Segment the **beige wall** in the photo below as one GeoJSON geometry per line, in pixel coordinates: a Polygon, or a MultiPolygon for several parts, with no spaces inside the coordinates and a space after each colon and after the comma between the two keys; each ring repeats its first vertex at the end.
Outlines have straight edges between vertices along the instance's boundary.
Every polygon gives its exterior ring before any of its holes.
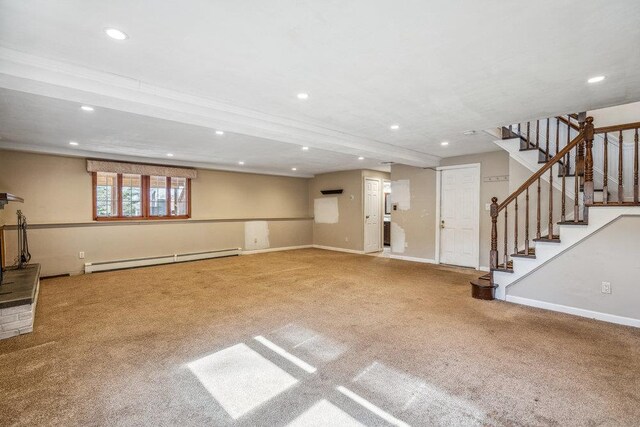
{"type": "MultiPolygon", "coordinates": [[[[312,222],[309,217],[309,179],[304,179],[204,170],[200,170],[192,186],[192,220],[114,223],[96,223],[92,218],[92,200],[91,175],[86,172],[86,163],[84,159],[6,151],[0,151],[0,190],[17,194],[25,199],[25,204],[10,204],[5,207],[4,216],[7,224],[15,224],[15,210],[21,208],[31,225],[29,240],[33,261],[42,263],[43,275],[81,272],[85,262],[92,262],[243,247],[245,240],[245,219],[265,219],[269,225],[269,248],[312,244],[312,222]],[[77,258],[80,251],[85,251],[85,260],[77,258]]],[[[16,255],[14,227],[5,231],[7,243],[7,264],[11,264],[16,255]]]]}
{"type": "MultiPolygon", "coordinates": [[[[92,222],[92,192],[91,175],[86,172],[86,159],[25,153],[10,151],[0,151],[0,188],[25,198],[25,204],[10,204],[5,207],[7,223],[15,224],[15,211],[20,208],[31,223],[92,222]]],[[[192,219],[289,218],[308,217],[308,179],[206,170],[198,170],[198,179],[192,180],[192,219]]]]}
{"type": "MultiPolygon", "coordinates": [[[[436,176],[436,172],[432,169],[425,169],[402,165],[392,165],[391,177],[392,181],[408,180],[410,187],[410,210],[391,209],[392,235],[391,240],[395,243],[398,238],[397,233],[404,233],[404,252],[392,243],[392,249],[398,254],[403,256],[430,259],[435,258],[436,176]]],[[[400,247],[402,245],[400,237],[400,247]]]]}
{"type": "Polygon", "coordinates": [[[507,288],[508,295],[532,299],[560,305],[636,319],[640,319],[640,287],[638,281],[640,270],[638,259],[640,252],[640,217],[620,217],[620,218],[545,264],[539,269],[507,288]],[[601,289],[602,281],[611,282],[611,294],[602,294],[601,289]]]}
{"type": "Polygon", "coordinates": [[[363,251],[364,231],[363,206],[363,181],[365,177],[377,178],[381,180],[390,178],[390,173],[366,170],[351,170],[317,175],[311,181],[309,187],[309,215],[313,217],[314,200],[318,198],[327,197],[322,195],[320,191],[330,189],[344,189],[343,194],[332,196],[338,198],[339,221],[335,224],[321,224],[313,222],[313,241],[315,245],[359,251],[363,251]]]}
{"type": "MultiPolygon", "coordinates": [[[[405,234],[405,247],[404,252],[395,251],[399,255],[420,258],[431,260],[435,259],[436,233],[436,171],[429,169],[424,169],[401,165],[393,165],[391,172],[391,181],[409,180],[411,200],[409,211],[392,210],[392,222],[403,229],[405,234]]],[[[503,150],[489,153],[446,158],[441,161],[441,166],[447,166],[481,163],[480,218],[480,266],[486,267],[489,263],[490,228],[491,226],[489,212],[485,210],[485,205],[495,196],[503,200],[509,193],[509,181],[491,182],[485,182],[485,178],[492,176],[502,176],[509,175],[509,154],[503,150]]]]}

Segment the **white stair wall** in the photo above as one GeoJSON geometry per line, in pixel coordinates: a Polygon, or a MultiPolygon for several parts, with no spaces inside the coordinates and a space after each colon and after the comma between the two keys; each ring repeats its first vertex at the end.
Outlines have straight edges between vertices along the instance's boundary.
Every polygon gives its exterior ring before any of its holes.
{"type": "Polygon", "coordinates": [[[496,299],[506,300],[509,286],[537,269],[542,267],[546,262],[580,242],[588,236],[623,215],[640,215],[640,206],[609,207],[589,207],[589,225],[559,225],[560,243],[540,242],[535,242],[536,258],[527,258],[513,257],[513,273],[493,271],[494,282],[499,286],[496,290],[496,299]]]}

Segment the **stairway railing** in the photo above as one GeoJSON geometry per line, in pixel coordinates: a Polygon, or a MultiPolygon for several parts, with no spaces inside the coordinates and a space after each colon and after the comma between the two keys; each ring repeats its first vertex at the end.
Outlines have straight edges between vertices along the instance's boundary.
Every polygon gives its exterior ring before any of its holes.
{"type": "MultiPolygon", "coordinates": [[[[490,205],[491,227],[490,258],[491,271],[510,271],[509,240],[509,210],[513,212],[514,217],[512,238],[515,255],[526,256],[530,254],[531,246],[531,234],[535,235],[534,241],[557,241],[554,231],[554,165],[561,180],[561,193],[560,222],[588,223],[588,207],[595,205],[639,205],[639,136],[640,122],[598,128],[594,128],[593,118],[582,114],[555,118],[555,151],[549,136],[551,119],[546,119],[544,134],[544,149],[546,163],[516,190],[500,203],[494,196],[490,205]],[[574,172],[573,218],[567,222],[569,209],[566,205],[568,172],[572,168],[574,172]],[[596,202],[594,198],[594,167],[598,170],[602,170],[602,201],[596,202]],[[519,201],[524,197],[524,251],[520,251],[518,231],[521,226],[519,222],[519,201]],[[547,210],[543,221],[541,205],[542,180],[548,172],[548,195],[547,210]],[[611,166],[617,168],[617,195],[615,199],[610,198],[609,175],[611,166]],[[530,230],[530,192],[536,200],[534,231],[530,230]],[[609,137],[617,137],[617,161],[609,157],[609,137]],[[594,166],[594,139],[598,135],[599,154],[597,159],[600,164],[594,166]],[[560,140],[560,122],[567,128],[566,135],[568,142],[563,145],[560,140]],[[633,163],[633,173],[631,181],[625,177],[624,164],[628,166],[633,163]],[[498,221],[503,214],[503,238],[499,249],[499,232],[498,221]],[[633,140],[633,151],[625,149],[624,141],[633,140]],[[625,187],[632,187],[631,196],[625,197],[625,187]],[[547,231],[542,233],[542,222],[547,222],[547,231]],[[572,129],[579,133],[569,141],[572,129]],[[625,163],[625,154],[634,156],[625,163]],[[578,197],[582,190],[582,200],[578,197]],[[573,168],[569,167],[573,159],[573,168]]],[[[541,148],[540,121],[535,121],[535,133],[533,137],[531,123],[526,124],[526,135],[522,139],[536,148],[541,148]]],[[[509,128],[510,133],[521,135],[525,132],[522,126],[517,125],[517,131],[512,124],[509,128]]],[[[490,280],[493,284],[493,273],[490,280]]]]}
{"type": "Polygon", "coordinates": [[[603,135],[603,144],[602,148],[603,154],[603,183],[604,197],[602,203],[606,205],[617,204],[639,204],[639,199],[638,176],[639,172],[638,163],[638,151],[640,122],[604,127],[594,129],[594,135],[603,135]],[[609,168],[617,169],[617,195],[616,200],[610,200],[609,195],[609,168]],[[609,141],[610,133],[612,137],[617,138],[617,158],[611,159],[609,155],[610,143],[609,141]],[[631,162],[625,162],[625,155],[629,156],[629,151],[632,151],[632,174],[628,173],[624,169],[627,164],[627,168],[631,162]],[[633,146],[632,150],[625,149],[624,141],[630,140],[632,138],[633,146]],[[633,184],[626,187],[632,193],[627,197],[628,192],[625,189],[625,184],[630,177],[633,184]]]}
{"type": "MultiPolygon", "coordinates": [[[[523,255],[529,254],[531,233],[530,226],[530,186],[537,184],[536,193],[537,201],[535,231],[536,239],[543,239],[541,231],[542,216],[541,205],[541,177],[549,171],[549,180],[548,229],[546,238],[553,239],[553,166],[564,160],[566,165],[570,151],[576,149],[584,141],[587,130],[585,125],[585,129],[579,132],[577,136],[561,149],[515,191],[499,204],[497,198],[493,196],[490,211],[492,224],[491,231],[490,266],[492,271],[497,270],[509,270],[509,253],[508,230],[509,224],[507,208],[514,204],[514,252],[519,253],[518,238],[518,215],[519,211],[518,198],[524,194],[525,202],[524,215],[525,223],[524,248],[523,255]],[[503,264],[499,266],[498,235],[498,218],[501,212],[504,212],[504,227],[503,264]]],[[[567,168],[563,167],[562,177],[563,201],[561,209],[563,220],[566,215],[565,196],[567,168]]],[[[579,212],[576,204],[574,215],[574,221],[579,222],[579,212]]],[[[587,124],[593,130],[592,119],[588,118],[587,124]]],[[[577,168],[578,156],[574,155],[574,160],[577,168]]]]}

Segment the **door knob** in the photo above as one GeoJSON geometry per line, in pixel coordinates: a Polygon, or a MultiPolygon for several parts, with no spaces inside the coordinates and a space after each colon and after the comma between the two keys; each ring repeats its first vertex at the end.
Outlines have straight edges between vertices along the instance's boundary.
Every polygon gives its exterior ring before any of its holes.
{"type": "Polygon", "coordinates": [[[369,219],[370,216],[368,215],[366,215],[366,219],[369,219]]]}

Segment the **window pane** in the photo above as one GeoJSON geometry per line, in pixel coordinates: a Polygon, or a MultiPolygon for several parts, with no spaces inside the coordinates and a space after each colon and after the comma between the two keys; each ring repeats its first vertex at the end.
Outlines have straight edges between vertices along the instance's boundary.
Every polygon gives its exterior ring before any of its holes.
{"type": "Polygon", "coordinates": [[[122,179],[122,215],[129,217],[138,217],[142,215],[141,205],[141,194],[142,190],[141,181],[141,175],[129,174],[123,174],[122,179]]]}
{"type": "Polygon", "coordinates": [[[166,190],[167,178],[163,176],[150,176],[149,200],[150,208],[149,212],[150,216],[166,216],[167,198],[166,190]]]}
{"type": "Polygon", "coordinates": [[[97,172],[96,199],[96,211],[98,217],[113,217],[118,215],[117,202],[117,174],[113,173],[97,172]]]}
{"type": "Polygon", "coordinates": [[[187,188],[187,178],[179,178],[171,177],[171,210],[170,214],[173,216],[186,216],[187,214],[188,199],[187,188]]]}

